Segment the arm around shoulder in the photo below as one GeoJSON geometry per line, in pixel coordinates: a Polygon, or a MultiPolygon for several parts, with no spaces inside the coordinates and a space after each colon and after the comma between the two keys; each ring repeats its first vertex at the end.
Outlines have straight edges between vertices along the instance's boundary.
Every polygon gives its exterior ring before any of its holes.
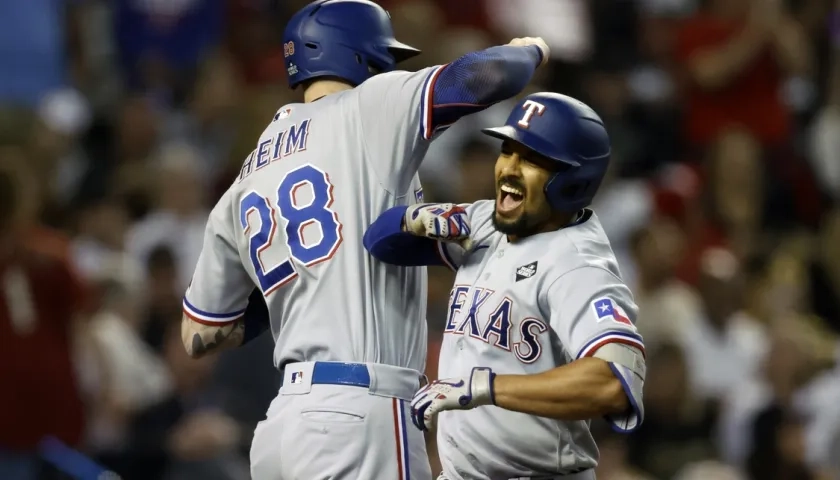
{"type": "Polygon", "coordinates": [[[446,266],[453,269],[457,268],[449,251],[449,247],[445,242],[414,232],[408,231],[405,227],[406,216],[418,211],[421,206],[434,204],[419,204],[414,206],[398,206],[387,210],[374,221],[365,232],[363,239],[364,246],[373,257],[386,263],[402,266],[446,266]]]}
{"type": "Polygon", "coordinates": [[[378,217],[366,230],[363,239],[363,243],[367,251],[377,260],[387,263],[402,266],[412,266],[435,265],[436,257],[434,253],[436,242],[432,239],[416,236],[403,230],[404,219],[408,206],[397,206],[387,210],[378,217]]]}
{"type": "Polygon", "coordinates": [[[446,65],[427,68],[416,72],[394,71],[374,76],[354,89],[357,100],[358,120],[368,160],[384,188],[393,194],[404,191],[419,167],[430,141],[461,117],[481,111],[493,104],[515,96],[527,86],[536,70],[548,57],[548,48],[540,39],[520,39],[522,43],[495,47],[467,54],[446,65]]]}

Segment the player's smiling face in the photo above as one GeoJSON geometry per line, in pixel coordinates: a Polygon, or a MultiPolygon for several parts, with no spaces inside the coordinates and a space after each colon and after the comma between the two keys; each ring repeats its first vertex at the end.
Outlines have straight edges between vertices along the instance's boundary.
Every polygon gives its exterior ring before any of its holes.
{"type": "Polygon", "coordinates": [[[519,237],[526,236],[541,230],[541,226],[552,217],[552,212],[544,193],[544,186],[553,174],[552,166],[556,163],[515,142],[505,141],[495,167],[496,191],[496,203],[493,218],[494,225],[497,230],[508,235],[519,237]]]}

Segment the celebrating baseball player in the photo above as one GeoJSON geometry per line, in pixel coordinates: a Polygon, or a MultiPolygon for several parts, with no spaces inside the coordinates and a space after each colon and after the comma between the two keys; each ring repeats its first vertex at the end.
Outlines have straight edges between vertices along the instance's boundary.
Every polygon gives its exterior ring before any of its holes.
{"type": "Polygon", "coordinates": [[[439,362],[440,379],[418,390],[410,406],[413,424],[426,431],[438,420],[437,434],[444,479],[572,478],[593,480],[598,451],[589,430],[590,418],[605,417],[617,431],[630,432],[643,422],[642,389],[645,373],[645,349],[634,325],[637,309],[630,291],[622,281],[614,254],[595,213],[588,208],[608,167],[611,146],[603,122],[593,110],[574,98],[552,93],[530,94],[512,111],[505,126],[482,131],[504,141],[495,166],[496,200],[481,200],[468,205],[428,204],[393,207],[380,216],[364,235],[365,247],[378,259],[398,265],[443,265],[458,270],[451,294],[439,362]]]}
{"type": "Polygon", "coordinates": [[[461,57],[451,63],[414,72],[394,71],[397,62],[420,53],[395,39],[387,12],[369,0],[322,0],[309,4],[294,16],[285,29],[284,52],[290,87],[302,87],[304,102],[279,107],[232,184],[210,214],[201,256],[183,303],[182,337],[187,351],[194,356],[243,343],[262,317],[268,317],[275,342],[274,363],[283,373],[282,388],[255,432],[251,450],[251,474],[255,480],[325,479],[386,480],[430,479],[431,473],[422,432],[410,427],[409,402],[419,387],[426,356],[425,268],[407,269],[378,262],[366,253],[362,241],[364,230],[381,213],[391,207],[421,201],[422,191],[416,173],[431,140],[459,118],[516,95],[528,84],[536,68],[548,59],[548,48],[539,38],[526,38],[461,57]]]}

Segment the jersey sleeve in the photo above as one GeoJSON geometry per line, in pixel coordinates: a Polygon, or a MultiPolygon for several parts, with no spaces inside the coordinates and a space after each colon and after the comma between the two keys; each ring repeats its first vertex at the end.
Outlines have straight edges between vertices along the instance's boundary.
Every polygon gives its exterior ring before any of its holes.
{"type": "Polygon", "coordinates": [[[495,231],[492,221],[492,217],[495,203],[493,200],[480,200],[472,203],[459,205],[466,210],[471,229],[470,237],[473,241],[473,245],[470,251],[466,251],[458,243],[436,241],[436,247],[439,256],[444,265],[455,271],[462,265],[468,255],[473,251],[487,247],[490,237],[495,231]]]}
{"type": "Polygon", "coordinates": [[[385,189],[392,193],[405,191],[418,169],[430,140],[445,127],[432,125],[431,113],[432,109],[434,84],[443,67],[438,65],[415,72],[397,71],[376,75],[357,87],[361,130],[368,160],[372,163],[371,167],[377,174],[385,189]]]}
{"type": "Polygon", "coordinates": [[[202,324],[219,325],[231,323],[242,317],[248,304],[248,298],[255,286],[241,262],[236,246],[235,239],[236,231],[231,203],[233,194],[229,190],[219,201],[210,214],[205,231],[203,246],[190,284],[183,301],[183,312],[191,319],[202,324]]]}
{"type": "MultiPolygon", "coordinates": [[[[598,350],[610,344],[621,344],[637,349],[644,355],[645,351],[642,337],[638,334],[635,324],[638,310],[628,287],[617,277],[605,269],[589,266],[584,266],[566,273],[552,283],[546,291],[546,296],[543,300],[548,306],[551,326],[573,360],[594,356],[598,350]]],[[[603,417],[617,432],[632,432],[641,424],[643,416],[643,406],[641,402],[641,383],[629,383],[622,370],[611,363],[611,368],[622,385],[631,407],[630,412],[603,417]]]]}
{"type": "Polygon", "coordinates": [[[548,309],[551,326],[573,360],[593,356],[598,349],[610,343],[621,343],[638,349],[644,354],[643,341],[635,326],[638,309],[628,287],[617,277],[606,269],[590,266],[584,266],[565,273],[548,286],[542,299],[548,309]]]}

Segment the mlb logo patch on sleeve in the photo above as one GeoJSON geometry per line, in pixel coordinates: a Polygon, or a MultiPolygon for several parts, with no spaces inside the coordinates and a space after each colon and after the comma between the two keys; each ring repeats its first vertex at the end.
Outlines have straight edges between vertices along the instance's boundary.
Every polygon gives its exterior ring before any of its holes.
{"type": "Polygon", "coordinates": [[[302,383],[303,379],[303,372],[299,371],[297,372],[293,372],[291,375],[291,383],[294,384],[298,384],[302,383]]]}
{"type": "Polygon", "coordinates": [[[618,304],[608,297],[600,298],[592,302],[592,306],[597,318],[598,322],[609,320],[632,326],[632,322],[618,304]]]}
{"type": "Polygon", "coordinates": [[[284,119],[289,117],[291,115],[292,109],[290,108],[283,108],[277,112],[274,118],[275,121],[280,119],[284,119]]]}

